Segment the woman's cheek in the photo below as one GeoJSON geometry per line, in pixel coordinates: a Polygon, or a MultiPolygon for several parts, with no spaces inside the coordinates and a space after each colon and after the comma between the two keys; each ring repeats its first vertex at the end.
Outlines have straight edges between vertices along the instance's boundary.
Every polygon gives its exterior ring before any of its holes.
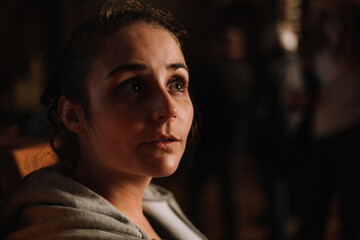
{"type": "Polygon", "coordinates": [[[192,102],[190,99],[191,98],[189,98],[187,106],[188,106],[188,117],[189,125],[191,126],[193,121],[194,115],[194,110],[192,102]]]}

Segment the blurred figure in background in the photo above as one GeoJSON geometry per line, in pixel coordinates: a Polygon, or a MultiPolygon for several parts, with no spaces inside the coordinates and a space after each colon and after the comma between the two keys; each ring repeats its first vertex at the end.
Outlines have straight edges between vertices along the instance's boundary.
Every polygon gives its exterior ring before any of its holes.
{"type": "MultiPolygon", "coordinates": [[[[251,224],[264,224],[268,230],[267,239],[280,240],[285,238],[286,223],[290,216],[289,190],[292,184],[291,174],[289,170],[294,168],[295,159],[294,152],[304,150],[299,144],[299,133],[303,123],[303,106],[302,99],[305,91],[299,58],[296,52],[296,46],[283,46],[280,40],[281,33],[286,27],[271,20],[266,27],[257,25],[256,21],[263,22],[266,17],[258,12],[260,8],[248,3],[238,1],[223,12],[216,36],[219,36],[213,47],[212,61],[201,73],[196,81],[197,95],[201,118],[201,142],[195,163],[194,174],[195,179],[191,183],[195,200],[201,199],[202,187],[212,174],[220,180],[224,198],[225,239],[241,239],[243,231],[241,202],[239,198],[242,191],[240,187],[240,177],[241,164],[255,161],[255,167],[259,168],[261,182],[265,197],[265,211],[264,216],[260,215],[253,218],[251,224]]],[[[200,203],[194,205],[194,212],[200,211],[200,203]]]]}
{"type": "Polygon", "coordinates": [[[288,224],[293,212],[290,195],[294,181],[292,174],[298,159],[298,153],[302,151],[304,147],[301,132],[304,125],[304,107],[306,100],[306,94],[301,65],[299,56],[297,52],[297,38],[291,30],[290,26],[281,21],[276,21],[269,24],[263,32],[261,47],[261,54],[257,66],[253,107],[250,148],[252,153],[256,156],[257,164],[261,177],[265,200],[264,224],[268,229],[267,239],[280,240],[287,238],[288,224]]]}
{"type": "Polygon", "coordinates": [[[359,167],[360,151],[360,72],[359,68],[360,58],[360,1],[321,1],[307,1],[302,47],[302,51],[307,80],[313,88],[313,100],[308,109],[310,114],[308,131],[309,137],[309,145],[297,177],[303,180],[299,185],[299,214],[301,222],[298,239],[323,239],[331,201],[336,194],[340,196],[340,228],[341,236],[334,239],[360,239],[360,198],[357,192],[360,181],[359,167]]]}
{"type": "MultiPolygon", "coordinates": [[[[201,115],[201,142],[195,164],[194,181],[192,181],[192,187],[194,191],[196,201],[201,201],[200,197],[203,186],[212,174],[221,182],[221,189],[224,202],[223,208],[225,212],[226,239],[239,239],[237,236],[240,225],[239,216],[239,202],[237,195],[239,191],[238,178],[239,161],[246,155],[249,119],[249,100],[251,93],[252,76],[251,71],[246,59],[245,35],[240,29],[234,26],[230,26],[223,30],[222,38],[219,45],[219,51],[215,61],[211,65],[203,74],[198,95],[201,115]]],[[[194,205],[196,210],[201,205],[194,205]]]]}
{"type": "MultiPolygon", "coordinates": [[[[249,25],[252,25],[247,21],[237,21],[232,18],[236,15],[227,15],[228,19],[221,19],[222,23],[217,28],[211,51],[211,59],[199,74],[196,83],[196,92],[197,102],[201,116],[200,127],[201,138],[194,167],[194,178],[191,184],[194,200],[193,211],[194,215],[199,215],[203,199],[201,197],[204,191],[204,186],[213,176],[220,185],[220,200],[223,206],[219,206],[225,222],[223,226],[225,226],[223,239],[240,239],[241,226],[240,217],[241,210],[238,196],[240,191],[239,180],[239,164],[248,156],[249,126],[253,87],[253,77],[252,66],[248,57],[249,25]]],[[[244,11],[251,8],[251,4],[245,4],[237,8],[244,11]]],[[[240,14],[235,10],[230,8],[234,13],[240,14]]]]}

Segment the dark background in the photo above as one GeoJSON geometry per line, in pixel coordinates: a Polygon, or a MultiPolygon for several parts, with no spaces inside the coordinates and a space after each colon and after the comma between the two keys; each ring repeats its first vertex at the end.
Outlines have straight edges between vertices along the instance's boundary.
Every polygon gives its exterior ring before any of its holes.
{"type": "MultiPolygon", "coordinates": [[[[328,239],[359,239],[354,232],[350,238],[340,237],[343,229],[341,214],[341,189],[348,189],[335,184],[345,174],[335,166],[343,166],[342,156],[344,152],[350,152],[349,159],[358,156],[359,130],[360,119],[325,138],[317,139],[312,135],[312,118],[321,90],[316,68],[317,53],[325,46],[330,46],[333,59],[341,59],[345,69],[354,72],[359,83],[356,67],[359,62],[359,5],[359,1],[293,0],[153,0],[152,5],[170,10],[184,24],[189,33],[191,42],[191,61],[189,62],[191,85],[200,131],[195,145],[189,147],[178,172],[169,178],[153,180],[173,191],[185,212],[210,239],[242,239],[246,240],[269,239],[328,239]],[[281,40],[289,31],[293,34],[285,43],[281,40]],[[232,35],[226,35],[228,29],[235,29],[232,35]],[[240,56],[231,55],[239,49],[240,56]],[[337,149],[334,155],[329,149],[337,149]],[[349,128],[353,134],[344,131],[349,128]]],[[[11,148],[24,142],[47,141],[52,129],[38,100],[44,87],[55,71],[61,51],[71,32],[85,19],[98,11],[103,2],[99,0],[1,0],[0,5],[0,145],[2,149],[11,148]]],[[[359,99],[350,102],[354,113],[359,112],[359,99]]],[[[350,185],[355,188],[359,182],[357,178],[350,178],[350,185]]],[[[325,66],[322,73],[329,73],[333,68],[325,66]]],[[[358,221],[352,221],[355,228],[360,229],[358,221]]],[[[358,165],[349,165],[353,169],[357,169],[358,165]]]]}

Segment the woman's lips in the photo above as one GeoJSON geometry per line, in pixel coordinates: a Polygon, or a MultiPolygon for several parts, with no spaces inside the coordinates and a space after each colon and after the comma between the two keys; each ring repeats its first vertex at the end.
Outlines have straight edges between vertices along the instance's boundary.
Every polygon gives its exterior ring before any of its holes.
{"type": "Polygon", "coordinates": [[[175,137],[171,136],[162,135],[151,140],[144,142],[143,144],[155,147],[159,149],[166,150],[168,150],[175,146],[176,144],[180,142],[180,140],[175,137]]]}

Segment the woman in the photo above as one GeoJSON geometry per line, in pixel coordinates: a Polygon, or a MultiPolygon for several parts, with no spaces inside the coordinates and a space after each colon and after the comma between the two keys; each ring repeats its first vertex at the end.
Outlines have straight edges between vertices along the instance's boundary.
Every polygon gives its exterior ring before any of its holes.
{"type": "Polygon", "coordinates": [[[11,232],[6,239],[172,239],[201,239],[205,238],[189,221],[183,214],[170,193],[163,189],[150,183],[152,177],[162,177],[170,175],[176,170],[183,154],[193,119],[193,108],[188,91],[189,75],[184,55],[186,48],[186,31],[168,14],[136,1],[117,2],[112,1],[106,5],[98,17],[88,21],[73,33],[72,37],[65,49],[57,76],[49,85],[42,96],[42,102],[49,106],[49,115],[59,130],[51,144],[59,156],[60,164],[40,170],[26,177],[17,192],[6,207],[4,213],[6,232],[11,232]]]}

